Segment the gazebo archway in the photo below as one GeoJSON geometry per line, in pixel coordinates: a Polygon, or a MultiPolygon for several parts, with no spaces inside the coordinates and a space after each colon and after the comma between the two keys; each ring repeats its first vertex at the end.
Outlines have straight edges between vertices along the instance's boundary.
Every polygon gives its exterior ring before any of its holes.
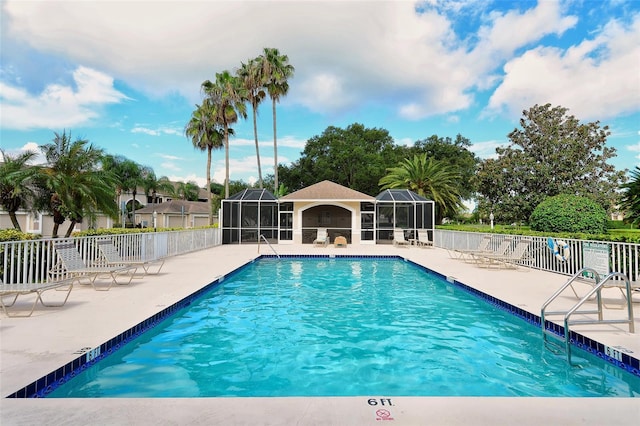
{"type": "Polygon", "coordinates": [[[312,206],[302,211],[302,244],[311,244],[316,239],[318,228],[326,228],[331,242],[338,236],[342,236],[346,238],[348,243],[352,243],[352,229],[353,221],[352,219],[353,213],[350,209],[334,204],[322,204],[312,206]]]}

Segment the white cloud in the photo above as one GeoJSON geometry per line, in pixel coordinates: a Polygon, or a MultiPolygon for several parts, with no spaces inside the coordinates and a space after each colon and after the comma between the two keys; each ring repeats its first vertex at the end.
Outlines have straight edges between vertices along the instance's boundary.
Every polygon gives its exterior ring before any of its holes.
{"type": "Polygon", "coordinates": [[[185,182],[183,183],[191,182],[195,182],[198,186],[198,187],[202,188],[206,187],[206,178],[200,177],[192,173],[187,175],[174,175],[168,176],[169,180],[173,182],[185,182]]]}
{"type": "Polygon", "coordinates": [[[320,73],[310,75],[309,77],[296,85],[296,87],[302,94],[297,96],[297,101],[312,111],[324,113],[333,113],[347,109],[354,104],[354,95],[350,94],[342,77],[331,73],[320,73]]]}
{"type": "Polygon", "coordinates": [[[183,135],[182,130],[174,127],[167,126],[163,126],[156,128],[149,128],[141,125],[137,125],[131,129],[131,133],[141,133],[146,134],[151,136],[170,135],[176,135],[181,136],[183,135]]]}
{"type": "Polygon", "coordinates": [[[411,138],[400,138],[398,139],[394,138],[394,140],[395,144],[405,146],[413,146],[413,145],[415,141],[411,138]]]}
{"type": "MultiPolygon", "coordinates": [[[[533,7],[519,3],[510,11],[485,13],[488,2],[476,0],[391,1],[236,2],[232,1],[34,2],[2,1],[3,34],[70,63],[86,64],[74,73],[75,85],[52,84],[36,96],[21,87],[0,82],[1,122],[5,128],[54,127],[73,127],[99,117],[101,105],[122,101],[125,96],[114,88],[114,79],[153,97],[178,93],[199,103],[199,86],[204,79],[213,79],[216,72],[237,67],[240,62],[260,54],[264,46],[277,46],[297,69],[288,95],[280,101],[331,116],[360,108],[381,106],[395,112],[402,119],[415,120],[442,115],[450,122],[457,123],[457,112],[477,106],[476,92],[496,89],[486,111],[491,114],[506,113],[518,117],[522,110],[536,103],[550,102],[568,107],[579,119],[599,118],[639,108],[637,61],[640,45],[637,15],[628,27],[615,21],[593,33],[595,38],[577,44],[567,51],[554,47],[551,35],[560,36],[577,25],[577,18],[562,10],[567,5],[554,1],[540,1],[533,7]],[[456,29],[470,13],[481,28],[468,28],[469,34],[456,33],[456,29]],[[543,39],[546,47],[530,48],[543,39]]],[[[164,134],[182,135],[182,128],[137,124],[131,132],[156,136],[164,134]]],[[[277,142],[281,147],[304,148],[305,141],[283,138],[277,142]]],[[[232,140],[235,145],[254,145],[252,137],[232,140]]],[[[261,147],[272,144],[270,138],[260,139],[261,147]]]]}
{"type": "Polygon", "coordinates": [[[556,2],[543,1],[527,11],[482,15],[483,2],[431,2],[439,7],[416,12],[418,2],[406,1],[340,2],[330,1],[300,2],[271,1],[257,2],[214,1],[106,2],[27,2],[5,1],[3,7],[7,33],[40,51],[63,55],[70,60],[101,70],[148,94],[161,95],[177,91],[191,99],[198,100],[201,81],[214,78],[215,71],[235,68],[242,61],[260,54],[264,46],[275,46],[288,55],[296,70],[289,94],[282,102],[299,104],[315,112],[336,114],[371,103],[385,104],[404,118],[415,119],[457,111],[470,107],[474,102],[473,89],[495,85],[495,72],[515,50],[548,34],[560,34],[576,22],[573,17],[563,17],[556,2]],[[483,26],[472,42],[459,37],[451,25],[456,13],[463,9],[483,17],[483,26]],[[221,46],[233,46],[217,55],[221,46]]]}
{"type": "Polygon", "coordinates": [[[549,103],[569,108],[571,113],[582,120],[604,119],[635,111],[640,108],[640,78],[638,57],[640,59],[640,14],[636,14],[631,24],[626,26],[615,20],[608,23],[600,33],[590,40],[586,40],[566,50],[549,47],[537,47],[508,62],[504,67],[505,77],[490,99],[488,107],[490,112],[503,112],[515,117],[520,115],[522,110],[532,105],[549,103]]]}
{"type": "Polygon", "coordinates": [[[627,147],[628,150],[634,152],[640,152],[640,142],[638,142],[638,143],[634,145],[628,146],[627,147]]]}
{"type": "MultiPolygon", "coordinates": [[[[40,164],[45,164],[46,160],[40,149],[38,144],[34,142],[28,142],[21,147],[17,149],[11,149],[3,150],[8,156],[15,157],[21,155],[27,152],[31,152],[36,154],[28,163],[33,165],[40,164]]],[[[0,161],[4,161],[4,157],[0,150],[0,161]]]]}
{"type": "Polygon", "coordinates": [[[105,74],[86,67],[78,67],[73,73],[75,87],[58,84],[50,84],[39,94],[32,94],[23,89],[0,82],[0,122],[3,128],[26,130],[26,129],[72,127],[78,125],[85,124],[98,116],[99,108],[105,105],[119,102],[128,98],[113,87],[113,79],[105,74]]]}
{"type": "Polygon", "coordinates": [[[172,171],[179,171],[183,169],[176,164],[176,163],[168,161],[165,161],[160,164],[160,168],[172,171]]]}
{"type": "Polygon", "coordinates": [[[501,147],[506,147],[509,143],[506,141],[500,141],[492,140],[488,141],[473,143],[469,149],[472,152],[477,156],[482,159],[497,158],[496,148],[501,147]]]}

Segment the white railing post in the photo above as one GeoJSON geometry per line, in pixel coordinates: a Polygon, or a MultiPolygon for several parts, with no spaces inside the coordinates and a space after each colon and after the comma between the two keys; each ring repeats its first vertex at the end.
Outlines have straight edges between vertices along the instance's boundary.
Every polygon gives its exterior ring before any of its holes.
{"type": "Polygon", "coordinates": [[[54,239],[48,238],[44,239],[0,242],[0,278],[4,284],[40,282],[46,282],[65,277],[64,271],[54,275],[50,271],[56,266],[57,259],[53,246],[53,242],[68,241],[74,243],[85,261],[89,264],[100,265],[102,261],[96,241],[110,238],[120,250],[122,255],[135,260],[146,260],[177,255],[221,245],[221,230],[217,228],[207,228],[192,230],[149,233],[125,234],[64,238],[54,239]]]}

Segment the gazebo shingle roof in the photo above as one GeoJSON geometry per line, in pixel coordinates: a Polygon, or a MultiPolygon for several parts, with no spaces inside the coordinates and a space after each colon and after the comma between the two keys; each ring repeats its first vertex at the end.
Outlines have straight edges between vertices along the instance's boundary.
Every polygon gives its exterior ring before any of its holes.
{"type": "Polygon", "coordinates": [[[366,194],[359,192],[327,180],[325,180],[287,195],[280,198],[281,201],[306,201],[329,200],[342,200],[374,202],[375,198],[366,194]]]}

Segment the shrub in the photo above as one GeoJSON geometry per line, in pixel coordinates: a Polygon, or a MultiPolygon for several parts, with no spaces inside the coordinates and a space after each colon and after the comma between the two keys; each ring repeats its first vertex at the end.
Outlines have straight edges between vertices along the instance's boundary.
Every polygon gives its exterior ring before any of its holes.
{"type": "Polygon", "coordinates": [[[536,207],[531,215],[529,222],[532,230],[547,232],[563,232],[597,234],[606,234],[608,217],[606,211],[598,204],[589,198],[566,194],[561,194],[546,199],[536,207]]]}
{"type": "Polygon", "coordinates": [[[0,232],[0,242],[13,241],[18,241],[35,239],[37,237],[32,234],[19,231],[15,229],[2,229],[0,232]]]}

